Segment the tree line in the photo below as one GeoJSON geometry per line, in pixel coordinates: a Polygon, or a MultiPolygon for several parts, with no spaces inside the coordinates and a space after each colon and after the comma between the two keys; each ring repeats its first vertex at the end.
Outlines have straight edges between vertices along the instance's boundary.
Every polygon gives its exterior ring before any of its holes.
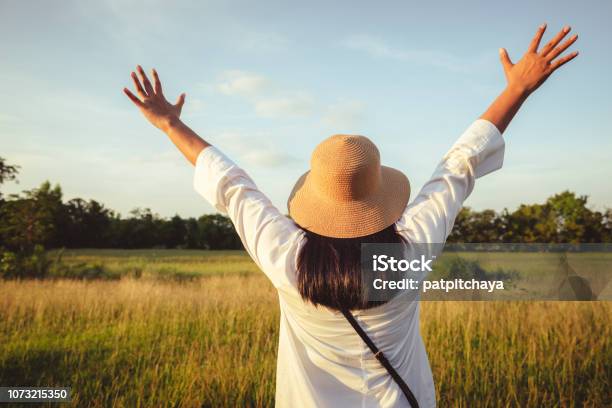
{"type": "Polygon", "coordinates": [[[63,202],[61,188],[45,182],[39,188],[23,192],[21,195],[12,195],[6,200],[0,199],[0,246],[12,251],[27,252],[40,245],[48,249],[57,248],[123,248],[128,249],[151,248],[220,249],[240,249],[242,246],[231,222],[227,217],[217,214],[209,214],[196,218],[182,218],[177,215],[170,218],[162,218],[148,209],[136,209],[124,218],[95,200],[88,201],[78,198],[63,202]]]}
{"type": "MultiPolygon", "coordinates": [[[[124,217],[95,200],[85,200],[78,198],[64,201],[61,186],[44,182],[40,187],[4,197],[0,191],[0,250],[29,253],[38,245],[47,248],[127,248],[241,249],[242,245],[231,222],[227,217],[217,214],[208,214],[198,217],[183,218],[177,215],[170,218],[159,217],[149,209],[134,209],[128,216],[124,217]]],[[[552,196],[543,204],[523,204],[513,211],[505,210],[498,212],[491,210],[475,211],[465,207],[459,214],[448,242],[456,243],[593,243],[612,242],[612,210],[596,211],[589,208],[587,198],[567,191],[552,196]]],[[[9,165],[0,157],[0,184],[17,179],[18,167],[9,165]]]]}
{"type": "Polygon", "coordinates": [[[580,196],[567,190],[549,197],[543,204],[521,204],[515,211],[504,210],[500,212],[490,210],[474,211],[467,207],[462,209],[459,213],[448,241],[452,243],[551,243],[568,244],[591,243],[612,243],[612,209],[608,208],[602,212],[588,208],[588,196],[580,196]]]}

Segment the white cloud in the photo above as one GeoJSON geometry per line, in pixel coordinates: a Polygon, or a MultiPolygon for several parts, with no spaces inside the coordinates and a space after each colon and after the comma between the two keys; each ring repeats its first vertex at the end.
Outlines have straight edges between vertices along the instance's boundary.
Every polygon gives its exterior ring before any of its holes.
{"type": "Polygon", "coordinates": [[[256,74],[238,70],[231,70],[221,73],[221,81],[216,85],[216,89],[227,95],[231,95],[247,97],[254,97],[266,91],[269,91],[271,86],[271,81],[264,77],[256,74]]]}
{"type": "Polygon", "coordinates": [[[356,132],[365,120],[365,105],[363,102],[356,100],[343,100],[329,106],[323,117],[323,123],[340,131],[345,132],[356,132]]]}
{"type": "Polygon", "coordinates": [[[270,118],[290,116],[308,116],[313,113],[314,107],[314,102],[312,98],[306,95],[295,95],[293,96],[288,96],[269,98],[258,100],[255,104],[255,112],[260,116],[270,118]]]}
{"type": "MultiPolygon", "coordinates": [[[[280,87],[267,77],[254,73],[238,70],[229,70],[223,72],[220,76],[221,80],[212,86],[213,88],[226,95],[238,97],[242,98],[251,103],[256,114],[261,117],[268,118],[291,117],[302,117],[312,115],[315,109],[315,103],[313,98],[306,92],[298,92],[291,90],[284,91],[280,87]]],[[[209,88],[209,86],[203,85],[204,87],[209,88]]]]}
{"type": "Polygon", "coordinates": [[[391,46],[382,39],[368,35],[354,35],[345,39],[342,43],[343,46],[350,49],[364,52],[374,57],[381,58],[386,58],[433,66],[446,69],[453,71],[468,71],[480,66],[487,61],[488,57],[484,56],[469,59],[461,58],[446,52],[433,50],[426,50],[404,49],[391,46]]]}
{"type": "Polygon", "coordinates": [[[327,107],[321,106],[319,102],[308,92],[292,90],[284,90],[270,79],[260,74],[239,70],[227,70],[220,75],[221,81],[211,85],[202,84],[201,86],[208,89],[215,89],[227,95],[242,98],[251,104],[257,116],[265,118],[308,117],[323,115],[321,119],[324,124],[337,129],[356,131],[363,121],[365,116],[365,105],[357,100],[341,100],[327,107]]]}

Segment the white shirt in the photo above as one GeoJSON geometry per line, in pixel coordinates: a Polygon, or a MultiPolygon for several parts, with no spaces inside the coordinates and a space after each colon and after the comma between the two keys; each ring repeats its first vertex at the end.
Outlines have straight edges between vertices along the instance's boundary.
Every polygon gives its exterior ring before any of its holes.
{"type": "MultiPolygon", "coordinates": [[[[214,147],[208,147],[199,154],[195,167],[194,188],[219,211],[230,217],[248,253],[277,289],[281,311],[276,384],[276,406],[284,407],[407,407],[408,403],[402,392],[340,312],[323,307],[315,307],[302,300],[296,285],[296,262],[305,233],[273,205],[244,171],[214,147]]],[[[503,162],[504,140],[493,123],[480,119],[474,122],[455,143],[437,167],[431,178],[407,207],[395,226],[409,243],[443,243],[450,233],[457,215],[474,186],[475,179],[500,168],[503,162]]],[[[405,301],[398,296],[385,304],[375,308],[354,312],[356,318],[374,342],[383,352],[414,393],[421,407],[435,407],[436,399],[432,374],[419,328],[419,302],[405,301]]]]}

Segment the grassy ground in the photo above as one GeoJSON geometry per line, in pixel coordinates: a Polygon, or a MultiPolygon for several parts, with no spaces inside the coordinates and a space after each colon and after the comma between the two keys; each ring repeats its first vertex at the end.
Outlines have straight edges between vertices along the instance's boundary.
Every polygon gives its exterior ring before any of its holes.
{"type": "MultiPolygon", "coordinates": [[[[66,280],[0,282],[0,385],[72,386],[74,406],[268,406],[273,404],[278,315],[276,296],[271,286],[241,252],[223,253],[175,251],[80,251],[64,254],[66,262],[97,262],[130,275],[129,269],[140,268],[140,279],[82,281],[66,280]],[[186,274],[204,274],[204,279],[142,279],[151,276],[173,276],[177,271],[186,274]]],[[[423,302],[421,324],[435,379],[440,406],[520,406],[534,407],[611,406],[610,382],[612,375],[611,302],[423,302]]]]}
{"type": "Polygon", "coordinates": [[[244,251],[168,250],[111,250],[74,250],[62,251],[61,258],[65,264],[74,266],[79,265],[96,265],[102,267],[106,273],[112,277],[124,277],[151,278],[161,280],[186,281],[201,277],[220,276],[244,276],[258,274],[259,270],[244,251]]]}

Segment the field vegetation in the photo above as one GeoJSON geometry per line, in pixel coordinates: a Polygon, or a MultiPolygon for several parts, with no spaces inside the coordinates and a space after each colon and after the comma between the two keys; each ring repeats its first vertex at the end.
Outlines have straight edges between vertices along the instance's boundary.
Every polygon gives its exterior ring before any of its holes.
{"type": "MultiPolygon", "coordinates": [[[[279,312],[275,292],[270,284],[243,252],[78,250],[62,253],[63,262],[75,269],[95,266],[104,273],[94,279],[7,280],[0,282],[0,384],[18,386],[72,386],[73,405],[101,407],[118,406],[271,406],[274,400],[274,382],[279,312]]],[[[612,375],[611,302],[422,302],[421,327],[434,374],[439,406],[603,407],[612,405],[610,382],[612,375]]]]}

